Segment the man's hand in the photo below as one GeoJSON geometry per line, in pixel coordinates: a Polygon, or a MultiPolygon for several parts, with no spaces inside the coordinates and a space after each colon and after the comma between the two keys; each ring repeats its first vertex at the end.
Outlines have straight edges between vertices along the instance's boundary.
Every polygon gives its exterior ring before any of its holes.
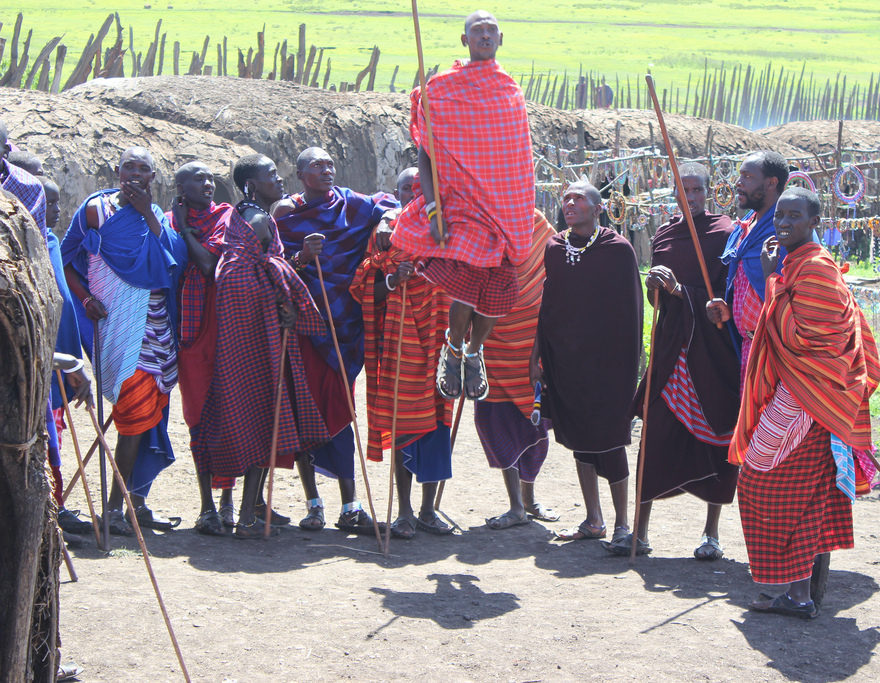
{"type": "Polygon", "coordinates": [[[414,274],[414,268],[411,262],[404,262],[399,264],[395,272],[390,279],[393,281],[393,287],[397,287],[401,283],[406,281],[414,274]]]}
{"type": "Polygon", "coordinates": [[[530,359],[529,370],[529,381],[531,386],[534,387],[535,383],[539,382],[544,385],[543,369],[542,368],[539,360],[530,359]]]}
{"type": "MultiPolygon", "coordinates": [[[[442,242],[436,215],[431,218],[429,224],[430,234],[435,243],[439,245],[442,242]]],[[[442,238],[445,241],[449,239],[450,234],[448,222],[444,220],[443,223],[443,229],[444,227],[442,238]]]]}
{"type": "Polygon", "coordinates": [[[377,248],[381,251],[387,251],[391,246],[391,237],[393,230],[384,216],[382,220],[375,229],[375,243],[377,248]]]}
{"type": "Polygon", "coordinates": [[[279,302],[278,307],[279,323],[282,328],[292,329],[295,326],[297,318],[297,312],[293,304],[286,302],[279,302]]]}
{"type": "Polygon", "coordinates": [[[712,323],[717,325],[729,321],[731,317],[730,309],[724,299],[719,298],[715,298],[706,303],[706,313],[708,318],[712,323]]]}
{"type": "Polygon", "coordinates": [[[767,238],[763,244],[761,254],[761,263],[764,276],[765,279],[775,272],[778,264],[779,256],[779,243],[775,235],[767,238]]]}
{"type": "Polygon", "coordinates": [[[305,237],[302,248],[298,257],[299,262],[304,265],[310,263],[323,252],[323,245],[324,235],[320,233],[313,233],[305,237]]]}
{"type": "Polygon", "coordinates": [[[173,201],[171,210],[174,223],[174,225],[180,234],[185,234],[190,230],[187,221],[187,206],[185,198],[181,196],[176,196],[173,201]]]}
{"type": "Polygon", "coordinates": [[[680,296],[681,289],[678,287],[678,283],[673,272],[667,266],[656,266],[651,268],[645,281],[646,288],[650,291],[661,289],[672,295],[680,296]]]}
{"type": "Polygon", "coordinates": [[[90,296],[85,299],[84,307],[87,317],[94,322],[96,322],[107,317],[108,314],[105,308],[101,302],[93,297],[90,296]]]}
{"type": "Polygon", "coordinates": [[[91,389],[91,385],[90,380],[82,368],[65,374],[65,378],[75,393],[71,399],[76,401],[75,407],[80,407],[84,402],[89,407],[94,405],[91,389]]]}
{"type": "Polygon", "coordinates": [[[151,189],[149,184],[144,187],[127,182],[122,184],[121,191],[127,200],[142,216],[147,217],[153,214],[151,189]]]}

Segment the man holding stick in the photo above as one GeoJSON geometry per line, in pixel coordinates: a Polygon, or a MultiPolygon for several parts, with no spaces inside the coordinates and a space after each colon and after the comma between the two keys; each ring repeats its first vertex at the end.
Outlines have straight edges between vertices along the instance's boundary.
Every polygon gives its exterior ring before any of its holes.
{"type": "Polygon", "coordinates": [[[518,85],[494,60],[503,38],[496,18],[481,9],[467,17],[461,43],[469,49],[470,61],[457,61],[451,69],[429,79],[423,101],[420,89],[412,92],[411,134],[418,147],[421,194],[401,213],[394,239],[396,247],[425,259],[422,276],[442,287],[453,301],[449,309],[449,327],[437,370],[437,389],[444,398],[454,399],[463,394],[474,401],[484,399],[490,391],[482,347],[496,320],[510,311],[517,299],[517,265],[527,257],[533,231],[534,189],[531,142],[524,97],[518,85]],[[439,187],[434,187],[433,171],[438,177],[439,187]]]}

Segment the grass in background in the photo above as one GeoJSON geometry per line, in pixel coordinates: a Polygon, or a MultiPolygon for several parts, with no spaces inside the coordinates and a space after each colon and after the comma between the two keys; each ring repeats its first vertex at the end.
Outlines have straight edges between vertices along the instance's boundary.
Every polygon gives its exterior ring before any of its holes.
{"type": "MultiPolygon", "coordinates": [[[[507,70],[516,76],[529,73],[532,67],[577,76],[580,66],[611,78],[629,76],[633,86],[650,67],[661,88],[684,89],[690,73],[696,83],[707,57],[710,68],[740,63],[762,68],[769,62],[799,72],[803,62],[823,81],[841,72],[849,83],[867,81],[880,63],[880,4],[854,0],[823,2],[777,0],[771,4],[756,0],[706,3],[694,0],[604,3],[550,0],[537,4],[523,0],[484,5],[499,16],[505,39],[498,57],[507,70]]],[[[307,24],[307,44],[335,48],[324,54],[332,59],[331,82],[350,81],[366,64],[373,44],[381,49],[376,88],[386,90],[396,64],[401,67],[396,85],[409,88],[417,65],[409,3],[387,0],[314,0],[247,2],[232,5],[204,0],[145,2],[89,0],[72,5],[53,0],[32,0],[25,4],[0,1],[1,36],[10,41],[17,11],[24,11],[24,29],[34,29],[32,56],[54,35],[62,35],[68,50],[65,72],[72,70],[90,33],[96,32],[107,14],[118,10],[124,29],[134,28],[135,50],[145,53],[160,17],[167,36],[164,73],[170,73],[173,41],[181,42],[181,69],[185,71],[192,51],[200,51],[206,34],[212,36],[207,63],[216,65],[216,45],[226,35],[229,40],[228,70],[235,70],[238,49],[256,46],[256,33],[266,24],[267,74],[276,43],[287,38],[289,51],[295,52],[299,23],[307,24]]],[[[448,66],[454,58],[467,55],[459,42],[463,17],[475,7],[472,1],[449,0],[419,3],[426,64],[448,66]]],[[[126,62],[126,73],[131,73],[130,58],[126,62]]]]}

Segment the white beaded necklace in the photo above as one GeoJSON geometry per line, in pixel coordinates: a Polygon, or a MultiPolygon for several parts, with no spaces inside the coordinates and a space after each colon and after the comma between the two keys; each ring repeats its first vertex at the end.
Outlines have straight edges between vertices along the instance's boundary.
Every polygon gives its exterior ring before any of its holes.
{"type": "Polygon", "coordinates": [[[598,225],[594,230],[593,234],[587,244],[579,248],[573,246],[570,241],[571,228],[567,229],[564,235],[566,255],[566,260],[569,265],[573,266],[580,262],[581,256],[585,250],[589,248],[594,243],[598,236],[598,225]]]}

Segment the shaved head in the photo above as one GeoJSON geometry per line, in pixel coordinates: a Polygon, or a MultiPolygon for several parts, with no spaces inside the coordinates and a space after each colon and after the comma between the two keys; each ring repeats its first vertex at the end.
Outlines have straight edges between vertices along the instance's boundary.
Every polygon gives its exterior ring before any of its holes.
{"type": "Polygon", "coordinates": [[[309,147],[301,152],[296,161],[296,166],[298,171],[302,171],[304,169],[315,159],[332,159],[328,153],[323,148],[317,147],[309,147]]]}
{"type": "Polygon", "coordinates": [[[465,20],[464,28],[465,34],[473,24],[482,21],[487,21],[496,25],[498,25],[498,21],[492,14],[485,10],[477,10],[469,15],[465,20]]]}
{"type": "Polygon", "coordinates": [[[151,154],[146,148],[139,146],[135,146],[127,149],[122,153],[119,164],[121,167],[127,159],[134,159],[148,163],[151,169],[155,170],[155,165],[151,154]]]}
{"type": "Polygon", "coordinates": [[[564,195],[575,194],[589,199],[595,204],[602,204],[602,198],[599,190],[586,179],[581,179],[569,185],[565,190],[564,195]]]}
{"type": "Polygon", "coordinates": [[[418,173],[418,167],[408,167],[402,171],[399,175],[397,180],[397,184],[398,188],[403,184],[407,182],[411,184],[413,180],[417,177],[418,173]]]}
{"type": "Polygon", "coordinates": [[[175,183],[179,184],[185,181],[195,173],[202,171],[210,173],[210,169],[203,162],[197,161],[193,161],[185,164],[178,169],[175,173],[175,183]]]}

